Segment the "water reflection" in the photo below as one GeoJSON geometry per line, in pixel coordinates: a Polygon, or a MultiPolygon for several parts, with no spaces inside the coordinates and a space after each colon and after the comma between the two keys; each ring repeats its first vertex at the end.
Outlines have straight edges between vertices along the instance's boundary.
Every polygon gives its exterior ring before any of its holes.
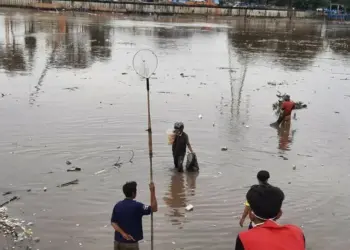
{"type": "MultiPolygon", "coordinates": [[[[230,22],[230,29],[202,25],[197,27],[173,26],[167,26],[161,25],[162,27],[152,25],[148,27],[136,26],[118,26],[114,27],[109,23],[112,19],[107,18],[101,19],[95,16],[90,16],[82,22],[77,22],[77,18],[65,13],[48,17],[44,12],[41,16],[23,15],[23,21],[20,21],[10,14],[0,17],[4,20],[3,26],[5,38],[0,47],[0,67],[13,74],[31,71],[36,59],[45,57],[46,50],[38,50],[39,34],[43,33],[47,34],[46,41],[46,46],[49,51],[47,57],[51,56],[53,48],[57,48],[49,67],[82,69],[89,67],[97,61],[106,61],[112,58],[113,42],[110,35],[118,33],[125,33],[129,35],[156,38],[151,40],[160,50],[177,49],[183,43],[178,40],[183,39],[188,43],[199,31],[204,36],[210,36],[215,32],[227,32],[228,36],[229,49],[233,51],[239,62],[245,62],[242,66],[257,62],[261,58],[277,65],[281,65],[288,70],[300,71],[305,69],[312,64],[318,53],[325,49],[324,44],[328,44],[333,51],[340,54],[350,53],[350,30],[343,27],[325,28],[327,34],[322,36],[322,24],[316,24],[312,22],[298,22],[282,20],[257,19],[235,20],[230,22]],[[24,45],[22,38],[24,34],[24,45]]],[[[207,46],[227,46],[216,40],[215,44],[207,46]]],[[[244,77],[247,68],[246,65],[242,71],[241,81],[244,77]]],[[[241,88],[244,84],[240,84],[237,88],[241,88]]],[[[240,106],[240,100],[235,105],[240,106]]],[[[238,100],[238,96],[231,99],[238,100]]]]}
{"type": "Polygon", "coordinates": [[[170,219],[170,220],[173,225],[177,225],[182,229],[182,225],[185,221],[185,208],[187,204],[188,206],[188,201],[189,197],[194,196],[196,188],[196,178],[198,177],[198,173],[179,173],[176,171],[174,171],[171,176],[170,184],[169,185],[168,190],[165,194],[164,200],[165,204],[170,208],[166,214],[170,219]],[[186,183],[184,182],[186,178],[186,183]]]}
{"type": "Polygon", "coordinates": [[[20,28],[20,24],[14,22],[11,17],[5,17],[4,21],[5,39],[4,43],[0,45],[0,68],[4,69],[8,72],[17,72],[26,71],[27,69],[26,61],[24,57],[24,49],[22,44],[19,44],[17,40],[16,41],[15,31],[20,28]]]}
{"type": "Polygon", "coordinates": [[[2,17],[4,21],[3,27],[5,36],[2,43],[0,39],[0,68],[5,69],[8,73],[15,74],[31,71],[37,57],[45,57],[49,58],[45,67],[47,69],[51,67],[62,68],[79,68],[81,69],[89,67],[96,61],[105,61],[111,58],[111,45],[110,38],[112,27],[108,26],[103,23],[92,23],[76,24],[74,20],[62,14],[48,20],[43,21],[32,16],[24,16],[23,22],[18,22],[13,16],[9,15],[2,17]],[[38,43],[37,36],[40,32],[48,34],[46,38],[46,46],[49,52],[42,50],[36,56],[38,43]],[[18,40],[23,41],[22,34],[24,35],[24,44],[18,42],[18,40]]]}
{"type": "Polygon", "coordinates": [[[35,22],[33,18],[32,18],[24,23],[25,29],[25,35],[24,40],[25,44],[25,48],[28,54],[28,63],[31,70],[32,68],[35,56],[37,45],[37,40],[35,36],[32,35],[36,33],[35,28],[35,22]]]}
{"type": "Polygon", "coordinates": [[[281,126],[277,128],[278,142],[278,149],[282,151],[288,151],[291,149],[290,147],[293,142],[294,138],[294,133],[295,135],[296,130],[292,130],[291,132],[291,122],[286,122],[281,125],[281,126]]]}
{"type": "Polygon", "coordinates": [[[256,56],[271,57],[274,63],[282,64],[286,68],[289,70],[303,70],[308,66],[312,64],[314,59],[318,53],[322,50],[321,27],[317,25],[305,23],[297,26],[293,22],[285,21],[259,20],[252,20],[246,21],[242,20],[234,23],[234,30],[231,31],[229,35],[233,46],[237,54],[241,59],[245,58],[245,53],[248,52],[255,55],[249,60],[256,60],[256,56]]]}
{"type": "Polygon", "coordinates": [[[350,34],[350,29],[346,28],[341,28],[343,29],[329,29],[326,31],[326,35],[328,40],[329,47],[330,45],[331,50],[338,54],[344,55],[350,53],[350,39],[349,41],[350,34]]]}

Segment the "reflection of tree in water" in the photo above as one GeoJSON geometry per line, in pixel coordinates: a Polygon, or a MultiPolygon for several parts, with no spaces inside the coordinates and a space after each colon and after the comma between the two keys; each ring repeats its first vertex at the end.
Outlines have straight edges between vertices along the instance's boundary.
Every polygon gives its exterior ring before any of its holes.
{"type": "Polygon", "coordinates": [[[132,26],[134,27],[118,27],[114,29],[119,32],[132,34],[134,36],[143,36],[155,38],[154,41],[159,47],[163,49],[176,48],[177,44],[173,39],[190,38],[196,33],[196,29],[192,28],[184,27],[174,27],[170,28],[158,27],[152,27],[146,28],[138,27],[132,26]]]}
{"type": "Polygon", "coordinates": [[[90,40],[91,52],[92,60],[95,61],[96,59],[107,60],[111,57],[111,52],[110,41],[109,41],[112,28],[110,26],[106,26],[98,24],[99,25],[93,25],[86,27],[88,32],[90,36],[90,40]]]}
{"type": "Polygon", "coordinates": [[[169,47],[175,48],[176,46],[177,48],[176,43],[171,40],[172,39],[189,38],[193,36],[195,32],[193,29],[185,28],[182,27],[178,28],[168,28],[157,27],[153,28],[152,36],[153,36],[157,37],[156,42],[160,48],[169,49],[169,47]]]}
{"type": "Polygon", "coordinates": [[[5,20],[5,34],[6,40],[4,44],[0,46],[0,67],[11,73],[19,71],[26,71],[26,62],[25,62],[23,46],[17,43],[15,37],[14,33],[14,29],[16,29],[14,22],[6,17],[5,20]],[[10,40],[10,36],[12,39],[11,43],[10,40]]]}
{"type": "Polygon", "coordinates": [[[281,64],[285,67],[292,70],[303,70],[307,66],[312,64],[312,59],[322,50],[322,41],[320,36],[321,30],[316,26],[305,23],[297,27],[288,21],[281,21],[259,20],[259,23],[255,23],[251,20],[247,22],[236,21],[235,31],[230,34],[230,39],[234,48],[238,55],[243,58],[245,53],[248,52],[255,54],[266,54],[270,56],[277,57],[275,61],[281,64]]]}
{"type": "Polygon", "coordinates": [[[52,66],[59,68],[81,68],[79,69],[87,68],[91,63],[89,59],[89,53],[88,48],[86,45],[86,39],[83,33],[79,33],[75,30],[73,25],[68,25],[65,35],[58,40],[54,35],[50,43],[52,48],[58,47],[56,52],[52,61],[52,66]]]}
{"type": "Polygon", "coordinates": [[[328,41],[329,47],[336,53],[341,55],[350,53],[350,29],[328,29],[326,32],[326,36],[328,41]]]}
{"type": "Polygon", "coordinates": [[[33,19],[29,19],[31,20],[25,21],[25,36],[24,40],[25,44],[25,49],[27,50],[28,54],[28,60],[30,67],[32,67],[36,50],[37,45],[37,41],[35,36],[31,35],[34,34],[35,34],[35,22],[33,19]]]}

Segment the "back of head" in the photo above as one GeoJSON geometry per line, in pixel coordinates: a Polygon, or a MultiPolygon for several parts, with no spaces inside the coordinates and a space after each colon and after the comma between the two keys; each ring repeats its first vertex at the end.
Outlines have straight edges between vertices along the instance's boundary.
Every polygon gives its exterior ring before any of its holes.
{"type": "Polygon", "coordinates": [[[184,129],[184,125],[183,122],[176,122],[174,125],[174,129],[179,130],[183,130],[184,129]]]}
{"type": "Polygon", "coordinates": [[[253,185],[248,192],[246,196],[248,202],[252,211],[257,218],[263,220],[272,219],[276,217],[279,213],[281,209],[283,201],[285,197],[283,191],[277,187],[269,185],[253,185]]]}
{"type": "Polygon", "coordinates": [[[285,95],[284,98],[285,101],[290,101],[290,96],[289,95],[285,95]]]}
{"type": "Polygon", "coordinates": [[[262,170],[258,172],[257,177],[258,181],[264,184],[266,184],[268,180],[270,177],[270,176],[269,172],[265,170],[262,170]]]}
{"type": "Polygon", "coordinates": [[[137,190],[137,183],[134,181],[130,181],[132,182],[127,182],[127,183],[123,185],[123,192],[126,198],[135,198],[137,190]]]}

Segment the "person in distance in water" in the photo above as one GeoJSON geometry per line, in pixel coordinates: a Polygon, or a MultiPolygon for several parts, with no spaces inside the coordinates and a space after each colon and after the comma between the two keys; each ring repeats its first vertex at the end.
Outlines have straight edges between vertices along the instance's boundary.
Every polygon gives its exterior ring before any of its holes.
{"type": "Polygon", "coordinates": [[[295,108],[295,104],[294,102],[290,100],[290,96],[289,95],[285,95],[284,100],[281,105],[281,108],[282,112],[279,117],[277,121],[276,122],[271,124],[271,126],[279,127],[283,121],[290,121],[292,112],[295,108]]]}
{"type": "Polygon", "coordinates": [[[305,240],[304,235],[301,229],[294,225],[279,225],[273,220],[277,217],[280,216],[282,204],[285,197],[283,191],[277,187],[270,185],[253,185],[247,193],[246,197],[251,209],[249,213],[250,220],[254,222],[254,226],[252,229],[239,233],[236,242],[235,250],[305,250],[305,240]]]}
{"type": "Polygon", "coordinates": [[[183,172],[183,164],[186,153],[186,149],[188,146],[189,152],[194,153],[190,144],[188,135],[184,131],[184,124],[181,122],[176,122],[174,125],[175,134],[175,138],[173,143],[172,146],[172,150],[175,168],[180,172],[183,172]]]}
{"type": "Polygon", "coordinates": [[[111,222],[113,228],[115,232],[114,250],[139,250],[139,246],[138,242],[143,239],[142,217],[145,215],[149,215],[154,212],[157,212],[158,208],[157,201],[155,194],[155,188],[154,183],[150,183],[149,186],[151,194],[151,205],[149,206],[143,204],[134,200],[136,198],[137,190],[137,183],[133,181],[134,182],[127,182],[123,187],[123,192],[125,196],[125,199],[117,203],[114,207],[112,215],[111,222]]]}
{"type": "MultiPolygon", "coordinates": [[[[257,177],[259,185],[269,185],[268,180],[270,177],[270,176],[269,172],[265,170],[262,170],[258,172],[257,177]]],[[[242,216],[239,222],[240,226],[243,227],[244,223],[244,222],[246,218],[249,214],[250,210],[250,206],[247,200],[244,204],[245,206],[242,216]]],[[[253,228],[253,224],[252,221],[251,221],[248,228],[249,229],[253,228]]],[[[278,219],[277,217],[276,219],[278,219]]]]}

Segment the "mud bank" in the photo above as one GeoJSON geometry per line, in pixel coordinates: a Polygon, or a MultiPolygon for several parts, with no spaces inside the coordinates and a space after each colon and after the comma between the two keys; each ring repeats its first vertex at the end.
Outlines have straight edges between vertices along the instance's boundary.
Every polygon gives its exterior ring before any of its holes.
{"type": "Polygon", "coordinates": [[[44,2],[36,0],[2,0],[0,3],[0,7],[7,7],[30,8],[45,10],[72,10],[95,11],[105,12],[128,13],[150,14],[173,15],[191,15],[214,16],[230,16],[235,17],[239,16],[246,17],[286,18],[288,17],[299,18],[310,18],[314,17],[314,12],[294,11],[271,9],[258,9],[234,8],[210,6],[196,6],[172,4],[145,3],[139,2],[129,2],[123,1],[119,2],[109,1],[82,1],[77,0],[73,1],[61,0],[46,1],[44,2]]]}

